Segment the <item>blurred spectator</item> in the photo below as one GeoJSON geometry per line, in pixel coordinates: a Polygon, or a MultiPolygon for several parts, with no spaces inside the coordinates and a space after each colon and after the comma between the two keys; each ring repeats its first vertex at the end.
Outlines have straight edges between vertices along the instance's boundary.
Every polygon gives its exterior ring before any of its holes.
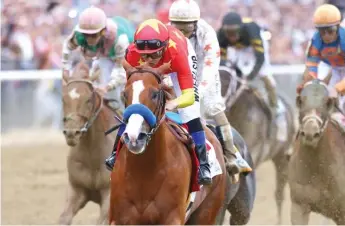
{"type": "MultiPolygon", "coordinates": [[[[58,0],[34,0],[30,1],[22,0],[15,1],[9,0],[4,0],[2,7],[2,34],[1,39],[2,47],[1,58],[7,61],[16,62],[15,69],[26,69],[34,66],[38,69],[57,68],[59,64],[57,59],[61,51],[61,46],[56,42],[61,42],[70,33],[73,28],[77,14],[88,5],[93,4],[105,10],[108,16],[122,15],[137,24],[145,19],[156,16],[160,19],[166,20],[169,6],[173,0],[58,0]]],[[[198,0],[202,13],[202,17],[210,23],[215,29],[219,27],[223,15],[230,10],[236,10],[243,16],[252,18],[272,33],[271,43],[272,63],[302,63],[304,59],[304,48],[313,31],[312,18],[313,12],[316,6],[326,1],[338,5],[342,10],[345,6],[345,1],[341,0],[219,0],[215,1],[203,0],[198,0]]]]}

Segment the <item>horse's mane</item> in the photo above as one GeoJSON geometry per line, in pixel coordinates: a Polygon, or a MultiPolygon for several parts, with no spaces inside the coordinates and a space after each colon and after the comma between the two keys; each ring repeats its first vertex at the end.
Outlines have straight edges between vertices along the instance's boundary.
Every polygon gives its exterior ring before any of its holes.
{"type": "Polygon", "coordinates": [[[87,64],[86,65],[85,61],[80,61],[76,66],[76,67],[73,71],[71,78],[78,79],[78,78],[81,79],[79,78],[85,79],[89,78],[89,68],[87,64]]]}

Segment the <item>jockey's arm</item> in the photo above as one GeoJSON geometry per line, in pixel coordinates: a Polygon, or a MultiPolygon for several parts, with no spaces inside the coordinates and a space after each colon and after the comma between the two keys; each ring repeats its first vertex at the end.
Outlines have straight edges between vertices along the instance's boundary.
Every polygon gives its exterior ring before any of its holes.
{"type": "Polygon", "coordinates": [[[264,63],[265,59],[265,50],[263,45],[263,41],[261,37],[260,30],[260,28],[253,23],[252,22],[253,26],[247,27],[250,29],[248,30],[251,46],[253,47],[256,60],[255,64],[252,70],[247,77],[250,80],[254,79],[255,77],[259,72],[264,63]]]}
{"type": "Polygon", "coordinates": [[[71,62],[69,60],[70,53],[78,47],[77,41],[75,36],[75,34],[74,30],[72,34],[68,36],[68,38],[64,41],[62,49],[62,61],[63,69],[66,70],[70,70],[71,66],[71,62]]]}
{"type": "Polygon", "coordinates": [[[129,45],[129,41],[127,36],[124,34],[119,36],[117,42],[114,46],[115,50],[115,55],[113,59],[116,68],[120,69],[118,70],[113,70],[113,72],[111,75],[111,80],[107,85],[106,89],[108,90],[106,91],[110,91],[114,89],[120,84],[124,84],[126,81],[126,75],[124,70],[122,67],[121,63],[123,60],[125,56],[126,50],[129,45]]]}
{"type": "Polygon", "coordinates": [[[220,61],[220,49],[218,41],[217,36],[214,30],[213,29],[208,31],[207,32],[203,41],[203,47],[202,45],[204,56],[204,61],[199,63],[204,65],[203,66],[202,75],[200,89],[199,91],[202,96],[206,90],[213,84],[215,83],[215,76],[217,75],[219,67],[220,61]]]}
{"type": "Polygon", "coordinates": [[[174,100],[177,104],[178,108],[182,108],[190,106],[194,104],[195,100],[195,95],[193,83],[193,78],[189,63],[187,54],[185,54],[183,50],[172,60],[171,64],[171,68],[175,73],[176,71],[179,84],[181,91],[182,94],[174,100]]]}
{"type": "Polygon", "coordinates": [[[318,66],[321,60],[321,57],[319,49],[317,45],[317,43],[315,43],[315,39],[313,38],[310,42],[306,53],[307,57],[306,62],[306,67],[308,68],[309,76],[314,77],[312,78],[317,78],[318,68],[318,66]]]}

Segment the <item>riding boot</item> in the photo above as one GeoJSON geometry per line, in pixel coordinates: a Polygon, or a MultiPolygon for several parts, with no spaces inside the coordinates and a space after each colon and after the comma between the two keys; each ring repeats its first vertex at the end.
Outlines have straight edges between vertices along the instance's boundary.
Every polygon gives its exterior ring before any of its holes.
{"type": "Polygon", "coordinates": [[[272,118],[274,119],[276,114],[276,111],[278,104],[277,96],[275,87],[274,83],[275,82],[270,80],[269,76],[265,76],[261,78],[264,83],[266,89],[268,93],[268,97],[271,109],[272,114],[272,118]]]}
{"type": "Polygon", "coordinates": [[[195,144],[195,149],[199,163],[198,179],[198,183],[201,185],[208,185],[212,183],[212,179],[211,175],[210,166],[207,153],[206,146],[205,132],[203,131],[199,131],[191,134],[195,144]]]}
{"type": "Polygon", "coordinates": [[[106,157],[105,164],[106,166],[109,171],[112,171],[116,160],[116,155],[117,151],[118,143],[120,140],[121,136],[117,135],[115,141],[111,155],[107,158],[106,157]]]}
{"type": "Polygon", "coordinates": [[[230,174],[234,175],[238,173],[242,173],[246,175],[247,174],[252,171],[252,169],[245,159],[244,160],[237,148],[234,144],[230,123],[226,125],[216,127],[217,132],[221,135],[223,148],[224,148],[224,154],[226,158],[226,164],[227,170],[230,174]]]}

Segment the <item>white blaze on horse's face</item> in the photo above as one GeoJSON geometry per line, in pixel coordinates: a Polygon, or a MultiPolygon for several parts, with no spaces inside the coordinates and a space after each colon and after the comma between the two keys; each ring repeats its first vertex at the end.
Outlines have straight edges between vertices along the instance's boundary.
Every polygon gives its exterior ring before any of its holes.
{"type": "MultiPolygon", "coordinates": [[[[134,147],[136,146],[138,137],[141,131],[144,121],[144,117],[138,114],[132,114],[129,118],[124,133],[127,133],[129,139],[131,143],[134,147]]],[[[139,80],[132,83],[132,91],[133,95],[132,96],[132,100],[131,104],[140,104],[140,100],[139,98],[141,93],[144,89],[145,88],[142,80],[139,80]]],[[[142,152],[143,150],[142,151],[138,153],[138,154],[142,152]]]]}
{"type": "Polygon", "coordinates": [[[78,93],[76,88],[73,88],[69,93],[70,98],[72,99],[76,99],[80,98],[80,94],[78,93]]]}

